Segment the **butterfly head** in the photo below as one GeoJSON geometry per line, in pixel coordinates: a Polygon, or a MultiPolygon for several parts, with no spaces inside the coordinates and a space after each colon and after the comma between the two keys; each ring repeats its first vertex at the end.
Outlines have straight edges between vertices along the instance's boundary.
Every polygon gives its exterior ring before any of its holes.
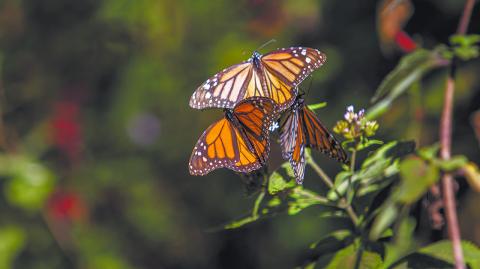
{"type": "Polygon", "coordinates": [[[306,94],[304,93],[303,92],[298,94],[295,101],[292,106],[293,110],[296,110],[301,108],[304,107],[305,103],[305,99],[302,97],[306,94]]]}
{"type": "Polygon", "coordinates": [[[234,117],[233,112],[233,110],[228,108],[224,108],[225,117],[230,121],[232,121],[233,117],[234,117]]]}
{"type": "Polygon", "coordinates": [[[258,52],[259,51],[254,51],[250,59],[254,63],[255,67],[260,68],[261,62],[260,64],[260,59],[262,56],[263,55],[258,52]]]}

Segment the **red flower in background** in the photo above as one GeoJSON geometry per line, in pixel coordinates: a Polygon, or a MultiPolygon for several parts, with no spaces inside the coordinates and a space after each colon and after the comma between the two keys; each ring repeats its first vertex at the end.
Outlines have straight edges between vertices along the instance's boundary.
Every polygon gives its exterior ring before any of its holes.
{"type": "Polygon", "coordinates": [[[78,221],[84,219],[86,215],[86,207],[84,202],[82,198],[76,193],[71,191],[57,190],[50,198],[47,204],[47,210],[48,214],[53,220],[60,221],[78,221]]]}
{"type": "Polygon", "coordinates": [[[80,151],[80,147],[82,142],[81,126],[78,120],[79,116],[79,104],[73,101],[60,101],[55,104],[53,117],[50,122],[52,141],[53,145],[57,147],[62,152],[72,161],[74,161],[78,159],[80,151]]]}
{"type": "Polygon", "coordinates": [[[390,54],[393,48],[398,48],[404,52],[407,53],[411,52],[416,49],[417,45],[413,39],[405,32],[402,30],[412,15],[414,10],[410,0],[385,0],[380,3],[377,18],[377,26],[380,44],[383,52],[386,54],[390,54]]]}
{"type": "Polygon", "coordinates": [[[411,52],[416,49],[417,46],[415,42],[408,34],[403,31],[399,31],[395,36],[395,42],[399,47],[401,50],[407,53],[411,52]]]}

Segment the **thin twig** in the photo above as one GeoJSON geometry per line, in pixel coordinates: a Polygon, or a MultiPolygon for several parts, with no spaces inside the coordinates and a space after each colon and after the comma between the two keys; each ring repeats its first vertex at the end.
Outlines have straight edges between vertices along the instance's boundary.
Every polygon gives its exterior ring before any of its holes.
{"type": "Polygon", "coordinates": [[[337,196],[341,197],[340,193],[336,189],[333,182],[330,178],[318,165],[311,157],[309,157],[307,163],[309,163],[316,172],[324,182],[329,188],[334,190],[335,193],[336,191],[337,196]]]}
{"type": "Polygon", "coordinates": [[[359,221],[357,214],[355,212],[352,207],[348,202],[338,191],[335,187],[332,180],[330,178],[318,165],[313,159],[310,155],[307,159],[307,162],[320,177],[323,181],[329,188],[333,190],[339,199],[340,203],[339,202],[340,207],[344,209],[349,216],[355,226],[357,226],[359,221]]]}
{"type": "MultiPolygon", "coordinates": [[[[442,178],[442,182],[443,196],[448,232],[449,237],[452,242],[452,246],[455,260],[455,268],[460,269],[466,268],[465,266],[463,252],[461,245],[461,238],[456,207],[455,192],[453,182],[453,176],[449,173],[445,173],[442,178]]],[[[450,66],[450,71],[446,82],[444,103],[440,125],[440,134],[441,150],[440,154],[442,159],[447,160],[451,158],[452,123],[453,105],[455,86],[455,78],[456,62],[454,58],[450,66]]],[[[459,22],[456,34],[462,35],[466,33],[472,12],[475,0],[466,0],[463,12],[459,22]]]]}
{"type": "Polygon", "coordinates": [[[457,34],[462,35],[466,34],[467,30],[470,20],[473,9],[475,2],[475,0],[467,0],[465,4],[461,19],[460,20],[457,30],[457,34]]]}
{"type": "MultiPolygon", "coordinates": [[[[455,260],[455,268],[460,269],[464,269],[465,267],[463,253],[461,246],[461,239],[456,208],[455,194],[452,175],[449,173],[445,173],[442,178],[442,183],[443,197],[449,238],[452,242],[452,246],[455,260]]],[[[453,108],[453,98],[455,87],[453,75],[452,73],[447,79],[445,93],[444,106],[440,126],[441,158],[445,160],[450,159],[451,151],[452,112],[453,108]]]]}
{"type": "Polygon", "coordinates": [[[321,204],[331,204],[331,202],[326,198],[309,191],[307,191],[304,189],[297,189],[296,191],[304,196],[308,197],[308,198],[313,200],[321,204]]]}

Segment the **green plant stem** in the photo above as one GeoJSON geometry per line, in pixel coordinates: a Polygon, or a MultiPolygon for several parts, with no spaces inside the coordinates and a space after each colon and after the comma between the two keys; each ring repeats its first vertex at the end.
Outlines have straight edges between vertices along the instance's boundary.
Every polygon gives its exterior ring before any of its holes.
{"type": "MultiPolygon", "coordinates": [[[[356,155],[357,152],[355,148],[352,152],[352,153],[350,161],[350,170],[352,173],[352,175],[355,169],[356,155]]],[[[351,183],[350,181],[349,183],[351,183]]]]}
{"type": "Polygon", "coordinates": [[[330,178],[318,165],[313,159],[310,155],[307,159],[307,162],[314,170],[320,177],[326,185],[336,193],[340,200],[339,204],[342,209],[344,209],[352,221],[356,228],[357,224],[358,226],[359,220],[357,215],[355,212],[352,207],[348,202],[336,189],[334,185],[332,180],[330,178]]]}
{"type": "Polygon", "coordinates": [[[347,197],[351,197],[349,195],[351,194],[352,188],[352,179],[355,169],[356,156],[357,150],[355,149],[353,149],[350,161],[350,170],[351,174],[348,178],[347,195],[347,197]]]}
{"type": "Polygon", "coordinates": [[[356,269],[360,268],[362,258],[364,250],[363,245],[364,244],[361,244],[355,256],[356,256],[355,262],[354,269],[356,269]]]}
{"type": "MultiPolygon", "coordinates": [[[[461,238],[456,207],[456,201],[454,187],[454,177],[449,173],[445,173],[442,178],[442,187],[444,204],[449,238],[452,242],[452,246],[455,260],[455,268],[460,269],[466,268],[464,260],[463,251],[461,245],[461,238]]],[[[441,119],[440,126],[441,158],[445,160],[449,160],[451,155],[452,127],[452,122],[453,106],[455,87],[455,78],[456,62],[454,58],[450,65],[450,71],[446,81],[444,103],[441,119]]],[[[461,35],[466,34],[473,8],[475,0],[466,0],[464,8],[459,23],[456,34],[461,35]]]]}
{"type": "Polygon", "coordinates": [[[314,160],[310,157],[308,161],[307,161],[321,178],[328,187],[334,190],[339,197],[341,196],[335,188],[333,182],[330,178],[318,165],[314,160]]]}
{"type": "Polygon", "coordinates": [[[255,201],[254,206],[252,212],[252,217],[255,219],[259,218],[258,217],[258,211],[261,203],[265,195],[265,191],[261,191],[256,200],[255,201]]]}
{"type": "Polygon", "coordinates": [[[300,193],[305,196],[320,203],[321,204],[327,204],[331,203],[328,199],[319,195],[317,195],[311,192],[300,189],[302,190],[298,190],[298,193],[300,193]]]}
{"type": "Polygon", "coordinates": [[[266,183],[267,185],[268,178],[265,174],[263,180],[261,189],[260,193],[255,201],[254,206],[252,210],[252,218],[257,219],[258,217],[258,211],[261,203],[265,195],[267,188],[266,183]]]}

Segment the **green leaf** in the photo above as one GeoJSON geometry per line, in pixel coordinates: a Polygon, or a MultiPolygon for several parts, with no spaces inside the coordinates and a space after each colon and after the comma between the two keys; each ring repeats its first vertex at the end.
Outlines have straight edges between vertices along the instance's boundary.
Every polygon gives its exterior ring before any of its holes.
{"type": "Polygon", "coordinates": [[[435,161],[435,164],[441,169],[448,172],[454,171],[459,169],[466,165],[468,163],[468,159],[464,156],[453,156],[451,159],[447,160],[443,160],[439,159],[435,161]]]}
{"type": "Polygon", "coordinates": [[[43,207],[46,200],[54,189],[54,183],[55,179],[53,174],[47,168],[40,164],[29,160],[23,157],[18,157],[9,159],[10,168],[9,175],[11,178],[6,184],[4,191],[8,202],[14,205],[29,211],[33,210],[37,210],[43,207]]]}
{"type": "Polygon", "coordinates": [[[382,160],[388,158],[399,158],[404,156],[413,152],[415,148],[415,141],[393,141],[386,144],[379,148],[372,154],[366,159],[362,165],[362,169],[363,168],[370,166],[374,163],[382,160]]]}
{"type": "Polygon", "coordinates": [[[366,141],[365,142],[358,145],[357,147],[357,151],[359,151],[374,145],[382,145],[384,142],[380,140],[370,139],[366,139],[366,141]]]}
{"type": "Polygon", "coordinates": [[[314,269],[316,264],[316,261],[311,261],[313,262],[310,262],[307,264],[301,267],[304,269],[314,269]]]}
{"type": "Polygon", "coordinates": [[[400,172],[401,182],[396,193],[396,200],[405,203],[409,204],[417,201],[428,189],[432,185],[440,178],[440,172],[437,166],[427,164],[425,161],[417,157],[411,157],[404,160],[400,163],[400,172]]]}
{"type": "Polygon", "coordinates": [[[404,218],[401,222],[398,229],[399,230],[395,233],[395,237],[392,243],[385,243],[385,251],[384,268],[388,268],[388,267],[404,257],[414,251],[415,245],[414,239],[413,235],[416,224],[415,220],[412,218],[404,218]]]}
{"type": "Polygon", "coordinates": [[[227,229],[234,229],[239,228],[245,225],[253,222],[259,219],[256,217],[250,215],[250,216],[233,221],[223,226],[225,227],[222,228],[227,229]]]}
{"type": "Polygon", "coordinates": [[[327,106],[327,102],[323,102],[319,103],[306,106],[311,110],[316,110],[327,106]]]}
{"type": "Polygon", "coordinates": [[[471,34],[473,35],[454,35],[450,37],[450,43],[453,45],[466,46],[470,46],[475,45],[475,44],[480,42],[480,35],[476,34],[471,34]]]}
{"type": "Polygon", "coordinates": [[[440,146],[437,142],[436,144],[418,149],[418,153],[420,157],[426,160],[431,161],[437,158],[439,149],[440,149],[440,146]]]}
{"type": "Polygon", "coordinates": [[[0,227],[0,268],[13,268],[13,264],[14,260],[18,255],[23,248],[26,240],[25,231],[19,227],[15,226],[0,227]]]}
{"type": "Polygon", "coordinates": [[[270,207],[275,207],[279,206],[282,202],[280,198],[275,196],[276,197],[274,197],[267,202],[267,206],[270,207]]]}
{"type": "Polygon", "coordinates": [[[311,206],[316,205],[330,205],[330,201],[326,198],[321,196],[313,191],[307,190],[300,186],[298,186],[291,190],[289,197],[293,199],[293,200],[289,202],[288,213],[290,215],[294,215],[300,212],[304,209],[311,206]]]}
{"type": "Polygon", "coordinates": [[[268,192],[272,195],[273,195],[286,189],[286,188],[290,188],[295,186],[295,182],[291,181],[287,183],[283,178],[278,172],[273,172],[270,177],[269,179],[268,188],[268,192]]]}
{"type": "MultiPolygon", "coordinates": [[[[331,232],[323,237],[318,241],[310,245],[310,258],[307,262],[307,264],[312,262],[316,262],[323,257],[328,256],[350,245],[354,241],[354,237],[352,234],[351,230],[345,229],[342,229],[331,232]]],[[[302,268],[306,268],[304,264],[302,268]]]]}
{"type": "Polygon", "coordinates": [[[295,175],[292,167],[290,163],[291,162],[284,162],[281,166],[285,171],[289,177],[290,178],[292,179],[295,178],[295,175]]]}
{"type": "Polygon", "coordinates": [[[381,83],[372,99],[373,103],[374,102],[384,97],[388,94],[392,97],[396,97],[408,88],[412,82],[419,78],[424,72],[434,67],[438,56],[436,52],[423,49],[419,49],[403,57],[393,71],[391,71],[381,83]]]}
{"type": "Polygon", "coordinates": [[[393,141],[384,145],[379,148],[364,161],[360,169],[354,176],[353,181],[359,181],[365,184],[370,184],[386,177],[394,175],[398,172],[398,167],[396,160],[414,151],[415,145],[414,141],[393,141]]]}
{"type": "Polygon", "coordinates": [[[458,47],[453,49],[454,54],[460,59],[464,61],[467,61],[478,57],[479,55],[479,47],[477,46],[470,46],[468,47],[458,47]]]}
{"type": "Polygon", "coordinates": [[[333,248],[333,250],[332,250],[331,246],[335,244],[343,241],[348,238],[353,234],[350,230],[338,230],[329,234],[322,238],[318,241],[310,245],[310,248],[313,249],[321,250],[322,253],[329,251],[335,251],[341,248],[346,247],[344,246],[337,248],[333,248]]]}
{"type": "Polygon", "coordinates": [[[367,111],[367,119],[372,119],[376,118],[385,112],[387,107],[399,96],[405,92],[414,82],[422,78],[424,74],[433,69],[442,65],[444,60],[440,56],[442,50],[446,50],[442,46],[432,51],[422,49],[418,49],[411,53],[403,57],[393,71],[388,74],[377,89],[375,94],[372,99],[373,103],[382,100],[367,111]]]}
{"type": "MultiPolygon", "coordinates": [[[[374,189],[373,183],[382,183],[386,177],[391,177],[399,172],[397,160],[401,157],[414,151],[415,145],[414,141],[394,141],[383,145],[371,154],[363,163],[361,167],[352,177],[352,183],[360,182],[364,186],[369,186],[370,190],[366,193],[365,188],[362,193],[365,194],[374,189]]],[[[337,175],[335,182],[336,191],[343,196],[348,188],[347,176],[349,172],[342,172],[337,175]]],[[[327,196],[330,200],[334,200],[338,199],[338,196],[334,190],[330,190],[327,196]]]]}
{"type": "Polygon", "coordinates": [[[374,241],[381,237],[385,230],[391,226],[395,220],[399,213],[398,208],[393,201],[390,200],[385,203],[377,217],[376,217],[374,222],[370,231],[369,238],[374,241]]]}
{"type": "Polygon", "coordinates": [[[467,181],[471,187],[473,189],[478,192],[480,192],[480,170],[477,166],[477,165],[471,162],[467,164],[463,167],[463,169],[464,173],[467,180],[467,181]]]}
{"type": "Polygon", "coordinates": [[[348,178],[353,174],[349,171],[342,171],[338,173],[335,178],[334,183],[337,186],[344,182],[348,180],[348,178]]]}
{"type": "MultiPolygon", "coordinates": [[[[357,259],[358,254],[358,250],[355,246],[355,244],[351,244],[351,245],[337,252],[326,268],[329,269],[336,269],[355,268],[355,264],[357,259]]],[[[361,260],[358,268],[363,269],[372,269],[377,268],[382,265],[382,261],[381,257],[378,253],[367,251],[361,251],[361,260]]]]}
{"type": "Polygon", "coordinates": [[[453,51],[456,56],[464,61],[469,60],[475,58],[479,56],[479,47],[475,45],[480,42],[480,35],[455,35],[450,38],[450,43],[454,46],[453,51]]]}
{"type": "MultiPolygon", "coordinates": [[[[422,248],[417,252],[419,253],[431,256],[436,258],[442,260],[446,261],[454,265],[454,259],[451,241],[447,240],[443,240],[432,244],[422,248]]],[[[464,258],[467,264],[473,269],[480,269],[480,249],[473,244],[467,241],[462,241],[461,245],[463,250],[464,258]]]]}

